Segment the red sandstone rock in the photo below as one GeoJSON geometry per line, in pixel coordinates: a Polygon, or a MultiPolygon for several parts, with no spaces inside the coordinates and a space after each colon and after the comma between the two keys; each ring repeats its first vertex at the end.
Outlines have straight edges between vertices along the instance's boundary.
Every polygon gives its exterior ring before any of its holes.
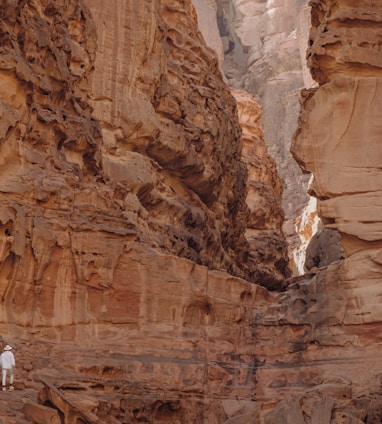
{"type": "MultiPolygon", "coordinates": [[[[239,277],[254,271],[244,259],[249,252],[245,236],[248,223],[277,229],[280,222],[279,210],[262,221],[252,208],[254,192],[245,193],[246,166],[241,159],[240,134],[235,101],[223,83],[212,52],[205,47],[196,28],[194,12],[188,1],[142,2],[88,2],[89,11],[82,2],[41,2],[6,2],[1,5],[1,108],[1,166],[0,332],[13,347],[17,360],[15,392],[1,392],[0,417],[9,424],[26,422],[59,414],[64,422],[135,423],[234,424],[254,423],[375,423],[381,420],[381,296],[380,281],[382,257],[378,239],[367,239],[367,225],[356,226],[358,215],[340,230],[350,238],[364,236],[363,245],[343,240],[352,256],[292,281],[284,292],[274,292],[239,277]],[[244,201],[250,202],[252,216],[244,201]]],[[[296,156],[317,172],[318,188],[329,196],[321,199],[324,218],[331,218],[338,227],[349,218],[336,203],[337,192],[331,187],[345,183],[337,168],[327,168],[305,140],[296,156]]],[[[311,131],[310,119],[328,107],[308,97],[301,132],[311,131]]],[[[323,4],[334,16],[342,10],[356,17],[362,9],[345,0],[323,4]]],[[[248,174],[259,173],[269,185],[272,199],[278,191],[278,179],[254,163],[248,174]]],[[[332,99],[354,84],[353,70],[340,81],[332,99]]],[[[250,125],[249,135],[255,138],[259,127],[250,125]]],[[[369,121],[367,135],[379,129],[369,121]]],[[[330,93],[332,81],[318,89],[330,93]]],[[[270,264],[278,256],[268,249],[270,264]]],[[[322,6],[313,2],[313,17],[322,6]]],[[[368,208],[364,217],[375,216],[368,208]]],[[[354,124],[345,113],[345,123],[354,124]]],[[[358,101],[353,89],[349,97],[358,101]]],[[[364,84],[378,79],[375,74],[364,84]]],[[[365,198],[376,199],[367,192],[365,198]]]]}
{"type": "Polygon", "coordinates": [[[258,264],[253,266],[258,276],[255,280],[260,282],[269,289],[278,289],[285,285],[285,279],[288,274],[287,266],[288,262],[288,254],[282,228],[284,217],[281,205],[282,193],[282,185],[276,169],[276,164],[269,154],[264,139],[262,121],[262,110],[256,101],[249,93],[239,90],[232,90],[238,105],[239,120],[242,128],[243,160],[247,163],[248,173],[248,185],[247,203],[250,213],[247,226],[246,237],[250,244],[251,250],[248,260],[258,264]]]}
{"type": "MultiPolygon", "coordinates": [[[[43,1],[5,2],[1,5],[0,86],[1,113],[0,226],[0,332],[13,345],[17,359],[16,391],[8,394],[16,401],[1,414],[9,419],[41,420],[58,415],[44,408],[55,407],[65,422],[149,422],[220,423],[239,412],[240,399],[250,404],[254,384],[256,359],[251,352],[253,318],[250,305],[267,291],[252,283],[280,285],[285,268],[283,237],[276,234],[282,219],[275,192],[268,195],[276,206],[261,223],[247,207],[247,167],[242,158],[241,132],[235,100],[220,73],[215,53],[206,47],[197,27],[195,13],[190,1],[137,2],[133,1],[43,1]],[[267,235],[261,239],[266,265],[249,258],[252,247],[246,237],[246,227],[267,229],[267,217],[276,222],[269,226],[279,251],[274,255],[267,235]]],[[[277,176],[270,185],[277,187],[277,176]]]]}
{"type": "Polygon", "coordinates": [[[275,159],[283,184],[283,205],[285,220],[283,227],[288,241],[291,267],[298,268],[295,251],[300,245],[300,241],[296,234],[295,221],[301,214],[309,200],[306,191],[309,177],[303,175],[289,152],[291,141],[297,126],[300,92],[301,88],[312,86],[312,79],[305,59],[310,25],[308,0],[193,0],[197,7],[202,32],[210,46],[216,50],[222,58],[222,48],[225,52],[222,68],[230,85],[250,92],[260,103],[264,111],[263,117],[265,138],[269,153],[275,159]],[[210,15],[215,11],[219,32],[211,22],[206,22],[204,15],[208,9],[210,15]]]}
{"type": "Polygon", "coordinates": [[[381,156],[381,149],[379,143],[380,123],[380,69],[382,65],[382,57],[376,53],[378,42],[380,31],[378,24],[381,19],[381,5],[377,2],[373,7],[368,2],[354,3],[347,1],[340,5],[331,1],[318,2],[312,1],[312,17],[311,46],[308,52],[309,62],[313,75],[322,85],[316,90],[304,92],[303,108],[300,119],[300,127],[294,143],[293,152],[302,167],[314,175],[311,191],[318,199],[319,213],[327,227],[337,229],[343,234],[342,240],[345,250],[349,253],[360,249],[367,248],[368,242],[379,243],[381,236],[379,189],[381,185],[379,167],[381,156]]]}

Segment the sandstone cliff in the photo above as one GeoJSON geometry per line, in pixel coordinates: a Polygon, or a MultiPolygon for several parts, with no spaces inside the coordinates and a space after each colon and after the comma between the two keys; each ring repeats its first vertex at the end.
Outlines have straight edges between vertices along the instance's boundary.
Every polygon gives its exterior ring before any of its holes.
{"type": "MultiPolygon", "coordinates": [[[[161,14],[158,5],[151,10],[124,3],[121,15],[119,3],[106,5],[91,2],[93,17],[82,3],[72,2],[64,14],[59,3],[36,2],[29,5],[4,4],[4,50],[2,71],[3,107],[2,133],[4,202],[3,233],[5,228],[15,237],[11,251],[17,258],[23,255],[30,239],[46,265],[51,261],[54,246],[61,252],[74,254],[67,225],[76,233],[86,230],[88,237],[95,237],[91,245],[103,250],[108,243],[116,243],[114,252],[121,252],[124,242],[108,235],[116,232],[121,236],[137,237],[158,248],[212,267],[223,268],[244,276],[248,270],[239,270],[236,260],[245,253],[245,241],[242,235],[246,226],[245,189],[246,169],[241,162],[240,129],[235,113],[235,102],[221,80],[214,56],[197,39],[182,33],[186,23],[172,24],[171,17],[178,11],[163,3],[161,14]],[[127,20],[113,25],[114,31],[104,31],[97,9],[108,23],[122,16],[127,20]],[[37,233],[51,229],[52,237],[37,233]],[[17,196],[22,196],[23,202],[17,202],[17,196]],[[38,219],[27,220],[37,215],[38,219]]],[[[179,15],[192,16],[190,10],[179,9],[179,15]]],[[[82,253],[88,249],[84,246],[76,246],[82,253]]]]}
{"type": "Polygon", "coordinates": [[[285,278],[290,274],[287,268],[288,254],[285,238],[283,234],[282,227],[284,220],[284,214],[282,208],[282,184],[277,172],[275,163],[269,154],[264,139],[262,120],[263,115],[260,107],[253,97],[247,92],[239,90],[233,90],[233,94],[236,100],[238,108],[239,120],[242,130],[242,157],[248,168],[247,191],[246,201],[250,214],[248,219],[245,237],[250,246],[249,261],[256,263],[256,281],[261,281],[261,284],[269,289],[279,289],[286,286],[285,278]]]}
{"type": "MultiPolygon", "coordinates": [[[[204,25],[203,19],[201,23],[206,39],[220,52],[222,42],[224,54],[222,68],[229,84],[233,87],[243,89],[251,93],[260,103],[264,111],[264,122],[265,140],[271,155],[276,162],[283,184],[283,207],[285,215],[284,231],[287,237],[290,251],[291,266],[300,271],[303,267],[303,258],[299,258],[296,251],[301,243],[295,228],[295,221],[302,213],[308,202],[306,188],[309,177],[303,175],[289,152],[290,144],[297,126],[300,92],[301,88],[312,86],[312,81],[305,59],[309,30],[309,9],[307,0],[254,1],[248,0],[204,0],[205,4],[210,5],[210,9],[214,8],[222,41],[218,43],[212,35],[214,25],[204,25]]],[[[200,4],[203,0],[199,0],[195,3],[200,4]]]]}
{"type": "MultiPolygon", "coordinates": [[[[250,248],[245,236],[249,213],[246,203],[246,166],[241,160],[241,131],[237,116],[235,100],[222,80],[214,53],[207,48],[196,28],[195,14],[190,2],[176,4],[162,2],[140,7],[134,2],[114,3],[90,2],[88,10],[83,2],[15,2],[2,4],[3,26],[1,105],[2,163],[2,257],[3,293],[20,290],[31,293],[31,303],[48,277],[52,291],[66,277],[68,290],[77,290],[72,284],[92,284],[97,288],[110,285],[127,241],[135,241],[215,269],[221,269],[256,282],[256,262],[247,259],[250,248]]],[[[58,322],[70,322],[73,317],[67,311],[58,322]]],[[[44,313],[37,312],[37,322],[49,322],[44,313]]],[[[31,317],[19,317],[15,321],[26,324],[31,317]]],[[[4,307],[1,313],[4,318],[11,312],[4,307]]]]}
{"type": "Polygon", "coordinates": [[[207,48],[197,28],[195,12],[189,0],[132,1],[3,1],[1,9],[1,169],[0,332],[4,341],[13,345],[18,365],[14,392],[1,392],[0,417],[6,424],[47,423],[74,423],[295,424],[374,424],[381,421],[381,315],[380,294],[381,256],[378,217],[378,108],[379,58],[376,46],[380,33],[381,5],[347,0],[312,1],[310,66],[320,88],[304,94],[300,125],[292,151],[302,167],[314,174],[313,187],[325,225],[340,230],[347,258],[290,281],[284,292],[270,291],[253,282],[284,285],[285,246],[278,231],[282,222],[279,200],[280,183],[261,137],[260,112],[252,97],[238,91],[233,98],[220,73],[216,55],[207,48]],[[336,159],[336,166],[328,166],[327,148],[336,159]]]}
{"type": "Polygon", "coordinates": [[[379,31],[375,28],[381,20],[380,7],[363,2],[357,7],[346,1],[341,8],[329,2],[312,2],[313,6],[312,18],[313,26],[308,53],[308,62],[314,76],[321,86],[317,89],[303,92],[303,110],[300,117],[300,127],[293,148],[294,156],[304,170],[314,173],[314,179],[309,189],[318,199],[318,209],[328,228],[338,229],[342,234],[344,248],[348,253],[378,245],[381,238],[379,217],[379,192],[381,176],[379,170],[380,148],[378,143],[380,102],[379,95],[379,78],[381,62],[378,42],[372,41],[379,36],[379,31]]]}
{"type": "Polygon", "coordinates": [[[280,184],[261,138],[260,113],[256,102],[241,106],[241,117],[246,129],[242,136],[236,102],[222,77],[215,52],[207,48],[197,26],[196,15],[190,1],[87,1],[73,0],[24,2],[20,0],[1,3],[0,120],[1,178],[0,188],[1,278],[0,331],[6,341],[14,345],[19,365],[15,393],[8,393],[14,404],[5,404],[1,414],[16,422],[45,420],[51,422],[170,422],[222,422],[237,409],[235,397],[250,398],[253,387],[253,357],[249,341],[251,320],[245,305],[254,301],[257,282],[273,289],[285,284],[287,262],[285,244],[281,231],[280,184]],[[247,174],[251,174],[251,189],[247,190],[247,174]],[[21,394],[25,399],[24,405],[17,403],[21,394]]]}

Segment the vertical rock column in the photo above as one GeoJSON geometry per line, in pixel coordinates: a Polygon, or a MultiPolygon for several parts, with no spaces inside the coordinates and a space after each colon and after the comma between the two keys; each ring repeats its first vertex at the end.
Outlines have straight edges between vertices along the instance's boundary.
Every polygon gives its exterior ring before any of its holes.
{"type": "Polygon", "coordinates": [[[292,149],[294,156],[302,168],[315,175],[309,191],[318,198],[318,210],[327,228],[338,229],[342,236],[342,243],[346,254],[382,246],[382,174],[381,170],[382,152],[380,137],[382,130],[382,57],[381,49],[382,39],[382,6],[380,2],[342,0],[338,1],[331,0],[321,1],[312,0],[312,26],[308,61],[313,77],[320,84],[318,89],[304,91],[300,125],[292,149]]]}

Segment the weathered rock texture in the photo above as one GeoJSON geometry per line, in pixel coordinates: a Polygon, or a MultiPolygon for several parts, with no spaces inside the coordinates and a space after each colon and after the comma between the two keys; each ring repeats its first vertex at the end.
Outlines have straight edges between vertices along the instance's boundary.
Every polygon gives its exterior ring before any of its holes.
{"type": "Polygon", "coordinates": [[[382,56],[379,52],[380,23],[382,6],[377,3],[362,2],[356,6],[349,2],[337,3],[328,1],[320,2],[313,2],[313,26],[308,54],[312,73],[320,84],[318,89],[304,92],[303,109],[300,119],[300,128],[293,147],[294,155],[304,169],[313,173],[314,179],[309,189],[318,199],[318,210],[327,227],[339,230],[342,234],[343,246],[348,253],[361,249],[373,247],[381,241],[380,198],[381,177],[380,164],[382,151],[379,142],[381,109],[380,80],[382,56]]]}
{"type": "Polygon", "coordinates": [[[285,286],[285,281],[288,258],[288,254],[285,240],[282,229],[284,218],[282,207],[282,184],[277,172],[275,163],[269,154],[263,137],[262,110],[256,101],[249,93],[239,90],[232,90],[237,103],[239,118],[242,129],[243,160],[247,164],[248,174],[247,188],[248,192],[246,199],[250,214],[247,225],[246,238],[250,245],[250,256],[257,265],[258,276],[256,280],[261,280],[263,285],[271,289],[275,289],[285,286]]]}
{"type": "MultiPolygon", "coordinates": [[[[306,187],[309,178],[301,174],[289,151],[293,135],[297,127],[297,120],[299,112],[300,89],[312,86],[312,80],[306,65],[306,49],[308,44],[309,24],[309,9],[307,0],[254,1],[250,0],[215,0],[217,17],[225,54],[222,68],[230,85],[248,91],[256,97],[264,110],[264,123],[265,139],[271,156],[275,159],[279,173],[283,182],[283,207],[285,215],[284,231],[287,237],[290,248],[291,267],[299,268],[292,263],[298,261],[293,252],[300,246],[300,240],[296,233],[295,221],[301,214],[308,201],[306,187]]],[[[211,27],[203,33],[211,33],[211,27]]],[[[207,36],[208,41],[213,38],[207,36]]],[[[218,43],[215,48],[219,50],[218,43]]]]}
{"type": "MultiPolygon", "coordinates": [[[[246,166],[241,160],[241,131],[236,113],[236,103],[222,79],[214,53],[206,47],[196,27],[195,11],[189,2],[147,2],[143,6],[133,2],[91,2],[86,9],[84,2],[5,2],[2,6],[3,25],[1,73],[2,141],[1,215],[3,292],[22,290],[31,293],[30,300],[40,297],[41,284],[48,278],[53,291],[64,277],[67,285],[66,301],[55,305],[66,312],[73,281],[98,287],[109,285],[127,240],[135,240],[214,269],[224,269],[235,275],[257,281],[257,264],[249,258],[250,247],[245,237],[249,211],[246,205],[246,166]],[[28,271],[30,263],[34,263],[34,269],[28,271]]],[[[33,319],[37,323],[47,323],[45,314],[35,313],[33,319]]],[[[71,322],[71,314],[66,318],[54,318],[58,322],[71,322]]],[[[28,322],[30,311],[26,310],[22,323],[28,322]]],[[[10,313],[6,307],[1,313],[4,317],[10,313]]]]}
{"type": "MultiPolygon", "coordinates": [[[[251,257],[251,248],[244,234],[248,225],[249,211],[245,203],[247,170],[241,159],[241,131],[236,115],[236,103],[223,82],[215,54],[205,46],[203,39],[196,27],[196,15],[191,3],[187,1],[174,4],[164,2],[154,10],[135,10],[138,6],[131,3],[123,14],[129,23],[127,33],[120,34],[123,23],[117,26],[113,34],[99,30],[99,48],[91,85],[93,96],[94,114],[99,120],[104,137],[102,153],[104,173],[112,182],[125,186],[127,203],[137,205],[133,212],[141,227],[149,227],[143,231],[160,248],[216,269],[225,269],[234,274],[265,285],[279,285],[281,275],[287,272],[286,261],[277,263],[276,276],[273,270],[264,273],[256,258],[251,257]],[[110,69],[108,63],[115,61],[116,56],[125,58],[116,69],[110,69]],[[131,48],[130,41],[116,45],[114,40],[121,38],[139,43],[131,48]],[[136,41],[134,33],[147,33],[136,41]],[[111,108],[116,99],[117,107],[111,108]]],[[[92,1],[89,5],[98,28],[102,28],[102,23],[106,15],[111,22],[118,18],[120,10],[111,4],[107,7],[92,1]]]]}
{"type": "Polygon", "coordinates": [[[251,399],[254,383],[251,315],[245,306],[254,302],[256,291],[268,293],[250,282],[276,288],[285,283],[286,251],[280,231],[282,216],[279,200],[280,185],[261,140],[260,124],[250,121],[260,117],[257,104],[251,103],[255,113],[242,105],[245,149],[235,100],[220,73],[216,54],[206,46],[197,26],[196,15],[190,1],[93,1],[70,0],[25,2],[20,0],[1,3],[0,76],[1,137],[0,224],[0,332],[14,347],[19,366],[12,408],[8,402],[1,411],[8,423],[43,420],[72,422],[145,422],[220,423],[237,413],[240,399],[251,399]],[[251,180],[251,190],[247,190],[247,174],[262,180],[251,180]],[[18,402],[21,396],[26,399],[23,408],[18,402]],[[58,415],[48,407],[55,405],[58,415]],[[36,390],[41,389],[37,403],[36,390]]]}
{"type": "MultiPolygon", "coordinates": [[[[197,29],[195,12],[188,0],[132,1],[3,1],[1,4],[1,148],[3,163],[1,168],[0,331],[6,343],[13,344],[17,361],[15,392],[1,392],[0,419],[8,424],[24,424],[32,422],[110,424],[124,423],[239,424],[305,424],[376,423],[381,421],[381,293],[380,282],[382,253],[377,236],[370,240],[368,223],[377,208],[366,209],[359,229],[355,217],[345,226],[347,209],[337,208],[335,217],[319,208],[328,224],[339,227],[348,257],[290,282],[283,292],[272,291],[253,283],[263,268],[256,267],[249,247],[264,235],[271,236],[282,223],[277,196],[281,187],[260,138],[257,109],[252,100],[237,92],[238,107],[219,73],[216,56],[205,46],[197,29]],[[264,208],[266,195],[273,201],[275,215],[264,208]],[[255,222],[262,223],[254,240],[255,222]],[[254,149],[262,160],[247,155],[254,149]],[[237,111],[244,126],[242,138],[237,111]],[[252,187],[246,191],[246,174],[252,187]]],[[[316,117],[320,109],[325,114],[337,97],[336,86],[346,102],[345,87],[357,106],[369,82],[379,83],[378,66],[369,64],[368,46],[361,41],[365,62],[343,61],[358,43],[348,43],[352,34],[369,34],[353,30],[352,25],[369,27],[378,41],[380,6],[334,0],[313,3],[312,65],[320,60],[319,90],[309,94],[301,119],[301,131],[296,140],[295,155],[303,166],[311,167],[317,181],[313,187],[321,202],[342,198],[328,183],[345,184],[344,167],[325,167],[301,135],[310,134],[320,150],[324,139],[334,151],[344,143],[360,148],[346,130],[338,139],[335,125],[322,126],[322,139],[314,139],[316,117]],[[331,52],[332,29],[344,47],[331,52]],[[358,98],[350,88],[359,80],[358,98]],[[323,105],[319,92],[330,93],[323,105]]],[[[366,120],[364,149],[374,144],[380,121],[366,120]]],[[[377,96],[358,111],[366,119],[370,111],[376,114],[377,96]]],[[[265,259],[268,265],[283,257],[281,251],[265,259]]],[[[345,122],[351,129],[358,117],[355,113],[345,122]]],[[[358,201],[357,193],[347,190],[345,197],[358,201]]]]}

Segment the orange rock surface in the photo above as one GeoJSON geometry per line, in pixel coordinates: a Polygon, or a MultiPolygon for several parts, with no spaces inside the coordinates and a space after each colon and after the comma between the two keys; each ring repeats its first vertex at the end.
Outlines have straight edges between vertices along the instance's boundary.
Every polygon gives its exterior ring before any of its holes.
{"type": "Polygon", "coordinates": [[[239,119],[242,129],[243,160],[247,165],[248,173],[246,201],[250,212],[245,235],[250,245],[250,254],[249,259],[254,263],[253,267],[256,271],[256,281],[260,281],[269,289],[277,289],[285,286],[285,278],[288,274],[287,268],[288,256],[285,240],[282,230],[284,215],[281,205],[282,191],[282,184],[277,172],[275,162],[269,154],[264,139],[262,120],[262,111],[259,105],[249,93],[241,90],[232,90],[237,103],[239,119]]]}
{"type": "Polygon", "coordinates": [[[382,57],[378,52],[378,42],[381,32],[378,24],[381,20],[382,7],[378,2],[371,6],[368,1],[355,5],[349,1],[343,1],[340,6],[331,1],[313,2],[311,39],[308,60],[313,75],[321,85],[318,90],[305,91],[299,129],[293,148],[294,155],[304,169],[313,173],[314,177],[310,190],[318,199],[318,209],[327,227],[338,229],[343,235],[343,245],[348,254],[360,249],[378,246],[381,240],[380,201],[381,174],[379,165],[382,152],[379,143],[381,102],[380,89],[380,71],[382,64],[382,57]]]}
{"type": "Polygon", "coordinates": [[[311,190],[318,196],[319,210],[327,226],[340,229],[347,257],[303,276],[286,281],[285,246],[281,232],[280,183],[262,140],[261,112],[251,97],[237,91],[234,99],[220,72],[215,53],[206,46],[197,26],[195,11],[189,0],[135,1],[19,0],[2,2],[0,26],[0,142],[1,156],[0,203],[0,341],[11,344],[17,360],[15,390],[0,392],[0,420],[10,424],[41,423],[112,424],[124,423],[239,424],[305,424],[376,423],[381,421],[381,298],[380,279],[382,258],[378,235],[378,189],[364,168],[376,173],[378,119],[378,64],[369,51],[370,32],[356,31],[359,26],[370,28],[378,41],[379,5],[372,7],[349,0],[312,2],[312,43],[309,64],[321,87],[304,97],[300,129],[294,145],[295,158],[316,177],[311,190]],[[327,148],[332,151],[338,166],[327,164],[327,148]],[[365,34],[366,40],[349,42],[353,34],[365,34]],[[356,126],[364,121],[363,140],[356,126]],[[333,50],[333,34],[342,44],[333,50]],[[357,68],[348,58],[363,60],[357,68]],[[333,113],[338,100],[342,114],[333,113]],[[357,151],[358,169],[353,163],[357,151]]]}
{"type": "MultiPolygon", "coordinates": [[[[282,215],[277,197],[278,179],[267,170],[262,184],[277,190],[271,194],[273,204],[263,205],[261,214],[268,214],[258,229],[264,232],[262,252],[251,253],[253,240],[245,236],[257,226],[251,195],[247,197],[247,174],[255,169],[243,161],[242,134],[235,100],[222,78],[215,53],[206,46],[198,30],[195,12],[189,1],[136,2],[63,0],[54,2],[39,0],[30,2],[6,2],[1,6],[0,87],[1,114],[0,251],[0,332],[6,342],[14,346],[18,367],[14,393],[6,393],[14,404],[5,403],[0,415],[8,420],[57,421],[58,416],[67,422],[188,422],[221,422],[238,411],[238,398],[251,399],[254,379],[251,333],[252,318],[246,306],[254,301],[259,283],[275,289],[284,283],[283,274],[287,274],[285,244],[280,230],[282,215]],[[271,231],[277,252],[265,241],[271,231]],[[48,410],[53,404],[59,413],[48,410]]],[[[259,137],[257,153],[267,157],[259,137]]],[[[259,186],[257,196],[268,191],[259,186]]],[[[248,128],[252,117],[244,116],[248,128]]]]}

